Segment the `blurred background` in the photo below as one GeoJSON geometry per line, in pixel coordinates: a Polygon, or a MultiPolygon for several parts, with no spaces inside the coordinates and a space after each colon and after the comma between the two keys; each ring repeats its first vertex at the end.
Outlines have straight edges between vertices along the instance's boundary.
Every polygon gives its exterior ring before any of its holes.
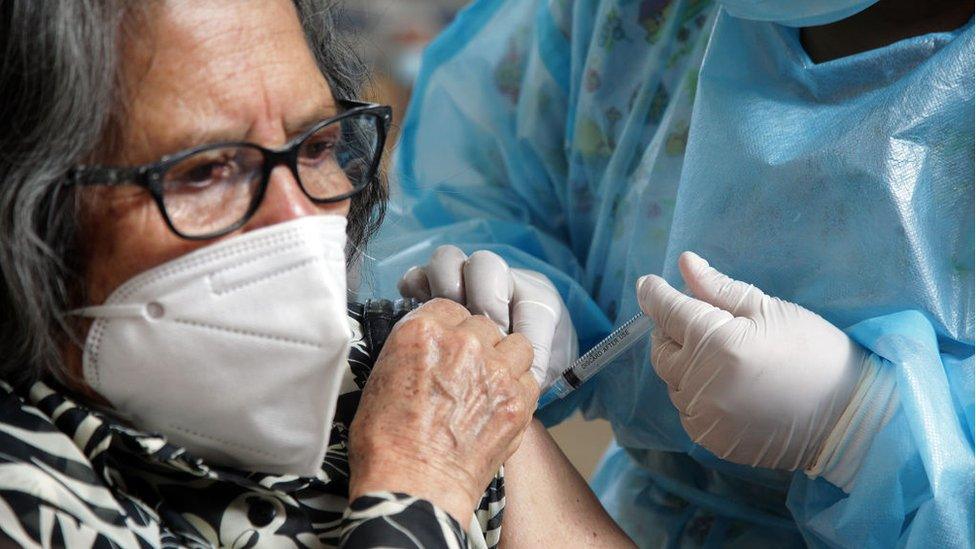
{"type": "MultiPolygon", "coordinates": [[[[423,49],[439,32],[451,22],[468,0],[340,0],[343,32],[371,67],[372,86],[369,92],[369,99],[392,106],[394,111],[395,131],[402,121],[419,68],[423,49]]],[[[387,144],[394,144],[396,139],[388,139],[387,144]]]]}
{"type": "MultiPolygon", "coordinates": [[[[366,99],[393,106],[395,124],[387,147],[394,148],[398,130],[409,101],[413,85],[418,73],[423,49],[439,32],[451,22],[468,0],[339,0],[343,13],[342,30],[371,67],[372,82],[366,99]]],[[[610,426],[604,421],[585,421],[578,415],[551,430],[553,436],[579,471],[588,479],[611,438],[610,426]]],[[[388,159],[393,155],[384,155],[388,159]]]]}

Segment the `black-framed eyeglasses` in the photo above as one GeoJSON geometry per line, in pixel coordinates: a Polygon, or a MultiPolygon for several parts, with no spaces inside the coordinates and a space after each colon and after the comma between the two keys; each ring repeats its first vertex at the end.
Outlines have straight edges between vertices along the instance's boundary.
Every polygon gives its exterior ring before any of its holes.
{"type": "Polygon", "coordinates": [[[362,191],[375,179],[392,115],[390,106],[339,99],[340,114],[320,122],[279,149],[272,150],[250,142],[228,142],[202,145],[167,156],[154,163],[132,167],[80,166],[69,171],[67,185],[139,185],[150,192],[169,228],[181,238],[199,240],[222,236],[243,226],[259,208],[267,188],[272,170],[279,165],[288,166],[306,197],[318,204],[341,202],[362,191]]]}

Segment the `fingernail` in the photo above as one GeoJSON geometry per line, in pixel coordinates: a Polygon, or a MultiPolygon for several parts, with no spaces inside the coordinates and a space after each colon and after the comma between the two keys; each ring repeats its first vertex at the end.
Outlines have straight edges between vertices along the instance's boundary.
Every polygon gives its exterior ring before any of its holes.
{"type": "Polygon", "coordinates": [[[658,275],[650,274],[642,277],[638,280],[637,287],[637,292],[639,300],[644,300],[649,295],[656,280],[664,281],[658,275]]]}
{"type": "Polygon", "coordinates": [[[637,282],[637,301],[640,308],[645,314],[649,314],[652,306],[650,302],[650,297],[654,280],[659,277],[652,275],[644,275],[637,282]]]}
{"type": "Polygon", "coordinates": [[[636,286],[638,292],[642,292],[643,287],[646,281],[649,279],[650,275],[645,275],[640,277],[637,281],[636,286]]]}
{"type": "Polygon", "coordinates": [[[692,268],[695,272],[699,272],[704,269],[710,267],[707,261],[692,251],[684,251],[682,256],[687,265],[692,268]]]}

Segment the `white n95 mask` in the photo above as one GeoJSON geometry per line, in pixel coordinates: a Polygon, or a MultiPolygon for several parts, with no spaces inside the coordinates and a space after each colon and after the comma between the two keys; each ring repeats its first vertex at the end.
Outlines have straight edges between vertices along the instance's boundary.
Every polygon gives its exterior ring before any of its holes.
{"type": "Polygon", "coordinates": [[[254,231],[208,246],[135,276],[114,291],[105,304],[77,310],[75,314],[96,318],[86,340],[83,363],[85,381],[136,427],[160,432],[197,456],[217,464],[270,473],[314,476],[324,459],[340,384],[352,336],[346,313],[345,217],[330,215],[305,217],[254,231]]]}

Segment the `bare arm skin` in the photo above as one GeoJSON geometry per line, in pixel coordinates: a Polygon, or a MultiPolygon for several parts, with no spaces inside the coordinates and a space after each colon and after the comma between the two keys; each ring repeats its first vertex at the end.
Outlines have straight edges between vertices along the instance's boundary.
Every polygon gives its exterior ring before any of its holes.
{"type": "Polygon", "coordinates": [[[583,478],[572,465],[539,421],[534,419],[525,433],[519,448],[505,464],[505,482],[506,506],[500,546],[505,548],[532,547],[606,547],[636,547],[606,512],[583,478]]]}

